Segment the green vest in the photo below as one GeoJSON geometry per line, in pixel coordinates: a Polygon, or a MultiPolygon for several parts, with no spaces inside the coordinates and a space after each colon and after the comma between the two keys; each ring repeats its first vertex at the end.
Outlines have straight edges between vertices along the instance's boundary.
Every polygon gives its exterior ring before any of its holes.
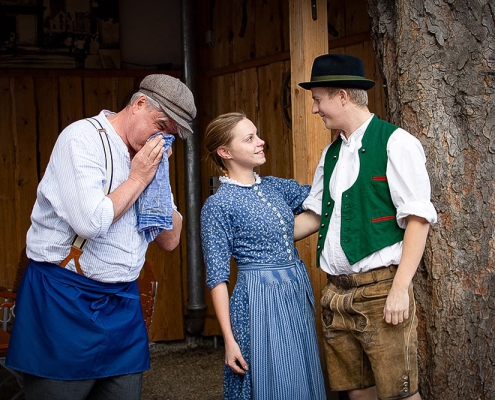
{"type": "MultiPolygon", "coordinates": [[[[340,239],[343,250],[351,265],[357,262],[379,250],[403,240],[404,232],[396,223],[396,209],[392,201],[386,176],[387,158],[387,143],[391,135],[397,127],[374,116],[371,121],[363,136],[362,146],[359,150],[360,170],[356,181],[349,189],[342,193],[341,226],[340,239]]],[[[329,181],[339,157],[342,140],[339,136],[330,146],[325,157],[323,187],[322,209],[317,248],[317,266],[320,267],[320,259],[334,206],[334,200],[330,197],[329,181]]]]}

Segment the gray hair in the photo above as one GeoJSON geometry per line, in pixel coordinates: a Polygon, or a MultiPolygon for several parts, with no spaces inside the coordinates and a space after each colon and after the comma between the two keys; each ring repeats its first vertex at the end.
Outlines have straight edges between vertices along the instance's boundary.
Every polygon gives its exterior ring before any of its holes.
{"type": "MultiPolygon", "coordinates": [[[[142,92],[138,91],[139,92],[134,93],[129,101],[128,105],[132,105],[140,96],[145,96],[147,102],[146,109],[150,111],[158,110],[162,112],[169,118],[171,118],[162,108],[158,102],[152,98],[142,92]]],[[[175,121],[179,137],[183,139],[186,138],[190,134],[184,128],[175,121]]]]}

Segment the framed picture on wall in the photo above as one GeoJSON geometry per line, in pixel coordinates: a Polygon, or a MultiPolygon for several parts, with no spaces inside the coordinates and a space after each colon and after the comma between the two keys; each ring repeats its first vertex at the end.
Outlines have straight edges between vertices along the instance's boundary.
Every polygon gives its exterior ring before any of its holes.
{"type": "Polygon", "coordinates": [[[0,68],[15,69],[20,68],[75,69],[120,69],[119,31],[119,15],[118,0],[0,0],[0,68]]]}

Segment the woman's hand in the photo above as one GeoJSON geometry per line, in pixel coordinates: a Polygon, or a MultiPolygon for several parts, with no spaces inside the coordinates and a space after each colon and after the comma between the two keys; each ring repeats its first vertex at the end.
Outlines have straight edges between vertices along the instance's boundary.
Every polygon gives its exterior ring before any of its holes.
{"type": "Polygon", "coordinates": [[[248,366],[243,357],[239,347],[237,343],[233,340],[229,343],[225,342],[225,364],[229,366],[233,372],[241,375],[245,375],[245,371],[248,371],[248,366]]]}
{"type": "Polygon", "coordinates": [[[213,288],[211,292],[213,303],[218,321],[224,338],[225,348],[225,364],[229,366],[235,373],[242,375],[248,370],[248,366],[242,355],[240,348],[234,337],[232,330],[230,319],[229,302],[229,296],[226,282],[222,282],[213,288]]]}

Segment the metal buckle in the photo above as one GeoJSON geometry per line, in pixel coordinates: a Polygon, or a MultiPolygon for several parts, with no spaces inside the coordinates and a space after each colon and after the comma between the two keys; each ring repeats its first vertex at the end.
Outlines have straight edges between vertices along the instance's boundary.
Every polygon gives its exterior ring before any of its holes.
{"type": "Polygon", "coordinates": [[[351,277],[348,275],[338,275],[336,280],[337,286],[345,290],[349,290],[351,288],[355,286],[353,281],[351,277]]]}

